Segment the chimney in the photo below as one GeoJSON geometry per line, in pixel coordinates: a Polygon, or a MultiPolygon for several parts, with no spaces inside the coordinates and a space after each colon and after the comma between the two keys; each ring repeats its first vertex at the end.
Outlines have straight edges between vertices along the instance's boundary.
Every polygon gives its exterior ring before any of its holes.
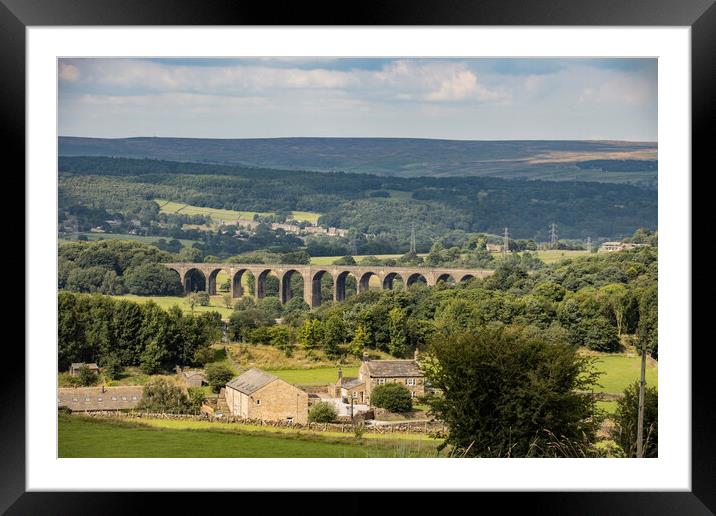
{"type": "Polygon", "coordinates": [[[340,386],[342,383],[342,369],[340,366],[338,369],[338,382],[337,382],[340,386]]]}
{"type": "Polygon", "coordinates": [[[364,352],[362,357],[362,361],[365,362],[367,362],[369,359],[368,353],[366,352],[364,352]]]}

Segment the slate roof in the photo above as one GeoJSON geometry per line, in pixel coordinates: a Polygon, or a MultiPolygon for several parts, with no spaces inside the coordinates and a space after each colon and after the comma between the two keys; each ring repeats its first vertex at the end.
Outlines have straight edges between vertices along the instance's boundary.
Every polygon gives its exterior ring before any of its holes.
{"type": "Polygon", "coordinates": [[[129,386],[105,387],[103,392],[101,387],[58,388],[58,407],[66,407],[74,411],[94,411],[128,409],[135,408],[141,399],[143,390],[143,386],[129,386]]]}
{"type": "Polygon", "coordinates": [[[251,368],[242,374],[228,383],[227,386],[235,389],[244,394],[249,395],[255,392],[278,378],[275,376],[255,368],[251,368]]]}
{"type": "Polygon", "coordinates": [[[373,360],[365,362],[368,372],[371,377],[424,377],[423,373],[415,360],[373,360]]]}
{"type": "Polygon", "coordinates": [[[342,388],[351,389],[365,384],[365,381],[361,380],[358,378],[343,378],[341,385],[342,388]]]}

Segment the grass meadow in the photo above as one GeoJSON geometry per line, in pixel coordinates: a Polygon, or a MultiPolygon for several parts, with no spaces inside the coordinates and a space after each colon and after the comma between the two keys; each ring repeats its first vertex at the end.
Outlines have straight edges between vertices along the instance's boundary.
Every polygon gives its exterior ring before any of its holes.
{"type": "MultiPolygon", "coordinates": [[[[252,220],[255,214],[262,216],[270,215],[274,212],[266,212],[244,211],[220,209],[195,206],[161,199],[153,199],[160,207],[161,212],[166,213],[192,215],[209,215],[215,223],[221,220],[228,222],[234,222],[240,220],[252,220]]],[[[320,213],[309,212],[305,211],[293,211],[292,215],[295,220],[309,222],[315,224],[321,215],[320,213]]]]}
{"type": "Polygon", "coordinates": [[[240,426],[223,423],[202,427],[192,427],[187,420],[173,425],[168,422],[144,424],[110,419],[95,419],[77,415],[58,414],[58,454],[60,458],[80,457],[215,458],[230,458],[235,457],[252,458],[275,457],[321,458],[425,457],[436,457],[438,441],[427,439],[383,439],[369,438],[355,439],[351,434],[335,435],[322,435],[318,432],[273,432],[249,430],[240,426]]]}

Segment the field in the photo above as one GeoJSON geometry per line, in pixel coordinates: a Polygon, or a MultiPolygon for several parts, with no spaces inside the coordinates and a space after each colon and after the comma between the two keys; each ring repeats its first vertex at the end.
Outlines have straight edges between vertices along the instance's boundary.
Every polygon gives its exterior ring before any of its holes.
{"type": "MultiPolygon", "coordinates": [[[[255,214],[262,216],[272,215],[272,212],[241,211],[211,208],[188,205],[188,204],[174,202],[162,199],[153,199],[160,207],[161,213],[178,213],[188,215],[209,215],[215,223],[222,220],[226,222],[234,222],[240,220],[252,220],[255,214]]],[[[300,211],[293,211],[292,214],[295,220],[302,221],[306,221],[315,224],[321,214],[312,212],[300,211]]]]}
{"type": "MultiPolygon", "coordinates": [[[[134,235],[130,234],[114,233],[103,233],[81,232],[77,233],[86,237],[88,241],[109,240],[121,240],[141,242],[143,243],[152,244],[161,239],[168,241],[172,240],[172,237],[150,236],[134,235]]],[[[185,239],[179,239],[179,242],[185,247],[190,247],[197,241],[185,239]]],[[[65,242],[74,241],[77,239],[60,238],[60,242],[65,242]]]]}
{"type": "MultiPolygon", "coordinates": [[[[629,385],[640,378],[640,369],[641,359],[638,355],[629,356],[625,354],[598,354],[596,367],[604,373],[598,382],[601,386],[596,389],[598,392],[615,393],[620,393],[629,385]]],[[[654,361],[648,361],[646,371],[646,381],[648,387],[658,387],[658,366],[654,361]]]]}
{"type": "MultiPolygon", "coordinates": [[[[300,385],[323,385],[332,384],[337,381],[338,367],[327,367],[325,368],[301,369],[289,369],[273,370],[267,371],[290,383],[300,385]]],[[[343,377],[358,377],[358,367],[342,367],[343,377]]]]}
{"type": "Polygon", "coordinates": [[[58,456],[62,458],[77,457],[205,457],[210,458],[229,457],[301,457],[305,458],[342,457],[435,457],[437,441],[422,439],[396,439],[392,440],[366,439],[359,441],[352,437],[323,436],[316,432],[282,432],[248,431],[238,425],[230,427],[224,424],[201,428],[189,428],[185,425],[142,425],[121,421],[105,420],[59,414],[58,419],[58,456]]]}
{"type": "Polygon", "coordinates": [[[555,263],[564,259],[575,258],[583,256],[587,256],[589,252],[585,250],[541,250],[535,252],[538,258],[547,264],[555,263]]]}
{"type": "MultiPolygon", "coordinates": [[[[152,301],[165,310],[177,305],[186,313],[191,313],[191,308],[187,303],[185,297],[179,296],[140,296],[128,294],[117,296],[110,296],[116,299],[122,299],[139,303],[144,303],[152,301]]],[[[215,311],[220,313],[223,318],[228,318],[232,312],[233,309],[225,307],[221,296],[211,296],[209,306],[201,306],[197,305],[193,308],[195,312],[200,312],[215,311]]]]}

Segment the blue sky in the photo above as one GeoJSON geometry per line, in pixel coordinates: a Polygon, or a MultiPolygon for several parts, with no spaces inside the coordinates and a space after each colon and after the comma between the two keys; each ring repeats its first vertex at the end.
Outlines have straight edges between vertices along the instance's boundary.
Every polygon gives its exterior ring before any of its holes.
{"type": "Polygon", "coordinates": [[[311,136],[338,137],[408,137],[458,139],[597,139],[651,141],[657,140],[657,59],[457,58],[276,58],[207,59],[187,58],[138,59],[116,58],[59,59],[59,133],[64,136],[113,137],[153,136],[227,138],[249,138],[311,136]]]}

